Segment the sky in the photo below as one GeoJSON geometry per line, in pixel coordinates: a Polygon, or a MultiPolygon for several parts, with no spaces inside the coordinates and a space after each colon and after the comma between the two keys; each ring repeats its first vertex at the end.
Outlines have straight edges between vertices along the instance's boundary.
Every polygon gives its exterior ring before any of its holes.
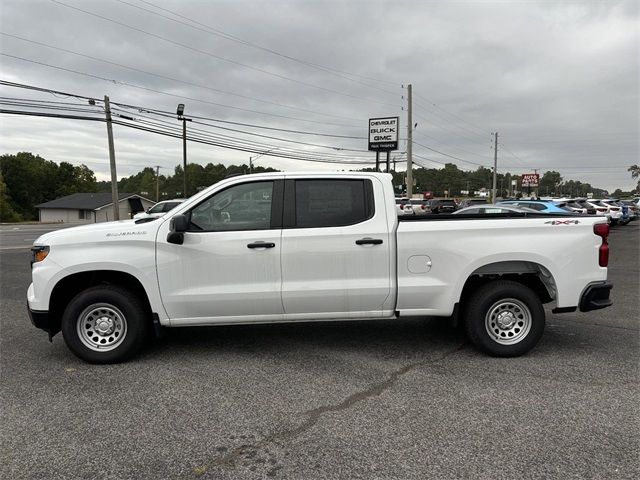
{"type": "MultiPolygon", "coordinates": [[[[638,1],[412,1],[82,0],[3,0],[0,12],[1,109],[104,119],[104,95],[109,96],[118,125],[113,126],[118,178],[135,174],[146,166],[160,166],[162,174],[171,174],[182,161],[182,140],[143,129],[180,136],[183,124],[175,115],[177,104],[184,103],[188,135],[208,143],[187,142],[188,163],[249,164],[286,170],[334,170],[373,166],[376,154],[367,151],[368,118],[399,116],[399,150],[390,153],[399,170],[406,168],[409,83],[412,87],[413,162],[434,169],[450,162],[465,170],[494,166],[494,132],[498,132],[498,172],[518,174],[558,170],[565,180],[579,180],[607,190],[630,190],[637,184],[626,169],[639,161],[639,75],[640,41],[639,5],[638,1]],[[6,82],[37,87],[45,91],[6,86],[6,82]]],[[[0,154],[28,151],[53,161],[88,165],[100,180],[110,179],[107,131],[105,122],[7,114],[0,114],[0,154]]]]}

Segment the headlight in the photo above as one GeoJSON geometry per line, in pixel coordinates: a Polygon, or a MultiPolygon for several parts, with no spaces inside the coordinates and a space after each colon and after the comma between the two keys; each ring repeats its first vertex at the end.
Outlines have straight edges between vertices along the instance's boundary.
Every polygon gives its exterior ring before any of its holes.
{"type": "Polygon", "coordinates": [[[50,250],[49,246],[33,246],[31,249],[31,266],[35,263],[43,261],[48,255],[50,250]]]}

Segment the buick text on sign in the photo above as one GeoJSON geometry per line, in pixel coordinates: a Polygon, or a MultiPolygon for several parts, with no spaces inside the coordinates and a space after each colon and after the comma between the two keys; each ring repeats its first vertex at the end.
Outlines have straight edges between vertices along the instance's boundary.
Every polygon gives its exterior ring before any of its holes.
{"type": "Polygon", "coordinates": [[[398,146],[399,117],[389,117],[385,118],[375,118],[369,119],[369,131],[368,150],[386,151],[395,150],[399,147],[398,146]]]}

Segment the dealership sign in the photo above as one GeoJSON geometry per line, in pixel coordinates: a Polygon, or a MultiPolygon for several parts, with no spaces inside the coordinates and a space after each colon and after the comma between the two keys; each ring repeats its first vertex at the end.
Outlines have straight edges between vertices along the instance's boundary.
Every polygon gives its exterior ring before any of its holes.
{"type": "Polygon", "coordinates": [[[398,141],[399,117],[387,117],[385,118],[375,118],[369,119],[368,150],[379,151],[389,151],[398,149],[398,141]]]}
{"type": "Polygon", "coordinates": [[[521,177],[521,185],[524,187],[538,187],[539,185],[539,174],[535,173],[530,173],[528,174],[523,174],[521,177]]]}

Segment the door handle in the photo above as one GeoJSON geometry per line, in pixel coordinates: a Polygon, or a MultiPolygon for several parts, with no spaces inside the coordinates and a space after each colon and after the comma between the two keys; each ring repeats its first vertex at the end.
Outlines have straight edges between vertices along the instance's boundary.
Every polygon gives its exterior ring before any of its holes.
{"type": "Polygon", "coordinates": [[[251,243],[246,246],[251,249],[262,248],[273,248],[275,247],[275,243],[270,242],[266,242],[258,241],[260,242],[251,243]]]}
{"type": "Polygon", "coordinates": [[[383,243],[383,239],[364,238],[355,241],[356,245],[370,245],[368,244],[374,245],[378,245],[383,243]]]}

